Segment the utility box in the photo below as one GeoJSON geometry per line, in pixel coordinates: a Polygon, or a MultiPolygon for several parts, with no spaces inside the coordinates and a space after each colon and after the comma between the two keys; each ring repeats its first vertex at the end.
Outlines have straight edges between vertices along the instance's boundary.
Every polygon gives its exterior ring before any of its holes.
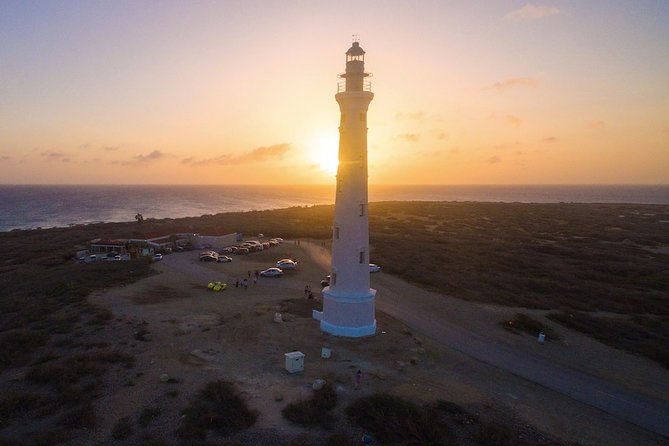
{"type": "Polygon", "coordinates": [[[302,352],[298,351],[292,351],[294,352],[285,353],[285,366],[286,370],[290,373],[295,373],[304,371],[304,356],[305,356],[302,352]]]}

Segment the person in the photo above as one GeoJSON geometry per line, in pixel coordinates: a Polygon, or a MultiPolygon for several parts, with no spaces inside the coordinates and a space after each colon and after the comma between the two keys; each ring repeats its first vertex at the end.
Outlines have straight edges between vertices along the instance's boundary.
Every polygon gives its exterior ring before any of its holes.
{"type": "Polygon", "coordinates": [[[239,288],[239,286],[240,282],[238,278],[237,278],[235,282],[235,287],[238,288],[239,288]]]}
{"type": "Polygon", "coordinates": [[[258,278],[256,275],[253,279],[253,284],[256,285],[258,280],[258,278]]]}
{"type": "Polygon", "coordinates": [[[252,278],[251,277],[251,271],[249,270],[248,269],[247,274],[248,279],[252,278]]]}
{"type": "Polygon", "coordinates": [[[305,297],[309,296],[308,295],[309,289],[309,285],[305,285],[304,292],[305,297]]]}
{"type": "Polygon", "coordinates": [[[248,286],[248,282],[247,278],[243,278],[242,281],[242,285],[244,288],[244,290],[247,290],[248,286]]]}
{"type": "Polygon", "coordinates": [[[259,277],[259,270],[255,270],[255,275],[256,281],[259,277]]]}
{"type": "Polygon", "coordinates": [[[355,375],[355,388],[358,389],[360,388],[362,376],[362,373],[360,369],[359,368],[355,375]]]}
{"type": "Polygon", "coordinates": [[[312,300],[314,297],[312,292],[310,290],[308,293],[308,299],[312,300]]]}

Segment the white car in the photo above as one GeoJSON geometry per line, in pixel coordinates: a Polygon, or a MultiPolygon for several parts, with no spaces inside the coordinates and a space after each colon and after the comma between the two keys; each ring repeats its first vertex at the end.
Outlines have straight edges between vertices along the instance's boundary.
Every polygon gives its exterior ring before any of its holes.
{"type": "Polygon", "coordinates": [[[281,269],[284,270],[293,270],[297,268],[298,264],[298,263],[292,260],[288,259],[284,259],[277,262],[276,266],[281,269]]]}
{"type": "Polygon", "coordinates": [[[225,263],[232,262],[233,259],[231,257],[223,255],[224,256],[218,256],[217,262],[220,263],[225,263]]]}
{"type": "Polygon", "coordinates": [[[159,261],[163,259],[163,258],[162,254],[158,253],[154,255],[153,260],[155,261],[159,261]]]}
{"type": "Polygon", "coordinates": [[[267,269],[260,272],[260,275],[264,277],[280,277],[283,275],[283,271],[279,268],[272,267],[267,269]]]}
{"type": "Polygon", "coordinates": [[[369,272],[371,273],[375,273],[380,271],[381,269],[382,268],[378,265],[371,263],[369,265],[369,272]]]}

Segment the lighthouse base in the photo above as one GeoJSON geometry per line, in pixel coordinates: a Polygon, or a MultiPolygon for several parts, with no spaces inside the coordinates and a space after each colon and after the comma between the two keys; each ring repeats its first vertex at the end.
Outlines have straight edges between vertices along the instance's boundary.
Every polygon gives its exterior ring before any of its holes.
{"type": "Polygon", "coordinates": [[[322,331],[336,336],[349,337],[361,337],[374,335],[376,331],[375,308],[375,298],[376,290],[370,288],[367,293],[353,296],[347,295],[339,295],[331,292],[328,286],[323,291],[323,312],[320,314],[314,314],[315,319],[320,319],[320,327],[322,331]]]}

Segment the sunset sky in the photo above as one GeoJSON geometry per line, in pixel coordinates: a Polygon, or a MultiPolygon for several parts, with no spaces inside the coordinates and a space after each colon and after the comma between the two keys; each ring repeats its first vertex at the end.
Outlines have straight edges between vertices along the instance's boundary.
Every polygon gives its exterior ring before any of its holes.
{"type": "Polygon", "coordinates": [[[368,116],[370,182],[378,184],[528,184],[669,183],[669,0],[565,0],[528,2],[508,0],[322,1],[0,1],[0,6],[0,183],[209,184],[280,184],[333,183],[337,148],[339,109],[334,97],[352,35],[359,35],[375,95],[368,116]]]}

